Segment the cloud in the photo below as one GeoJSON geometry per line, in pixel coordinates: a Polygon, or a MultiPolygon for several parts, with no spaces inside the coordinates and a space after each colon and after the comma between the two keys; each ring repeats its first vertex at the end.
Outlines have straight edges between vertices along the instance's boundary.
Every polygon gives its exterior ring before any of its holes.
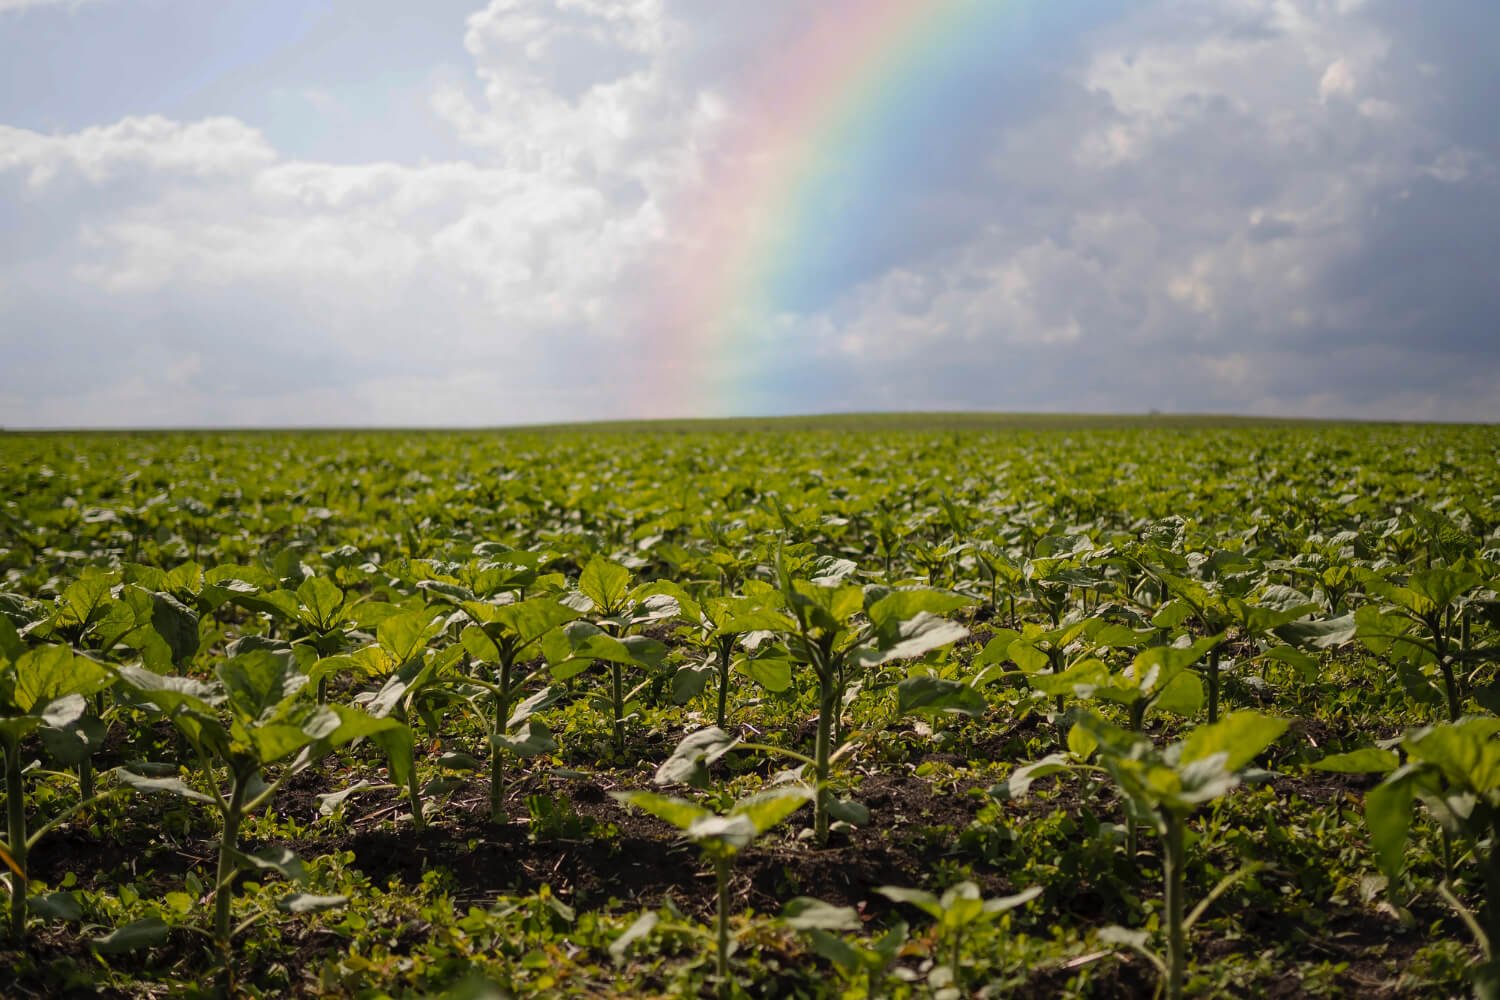
{"type": "Polygon", "coordinates": [[[943,90],[912,157],[913,136],[893,136],[879,212],[855,211],[822,235],[824,263],[810,268],[742,357],[694,359],[662,356],[652,330],[634,328],[663,247],[674,246],[754,103],[743,82],[799,34],[798,3],[703,5],[677,0],[495,0],[466,22],[470,79],[438,78],[432,104],[466,153],[448,162],[332,164],[286,157],[254,122],[224,116],[185,120],[147,113],[57,134],[0,125],[0,340],[0,423],[10,425],[275,424],[486,424],[679,412],[662,387],[718,377],[741,389],[738,405],[783,412],[836,408],[1176,409],[1389,417],[1500,419],[1500,358],[1492,329],[1500,304],[1490,271],[1500,236],[1500,131],[1489,104],[1500,80],[1481,43],[1500,17],[1456,0],[1413,11],[1398,2],[1314,0],[1157,2],[1049,21],[1024,57],[943,90]]]}

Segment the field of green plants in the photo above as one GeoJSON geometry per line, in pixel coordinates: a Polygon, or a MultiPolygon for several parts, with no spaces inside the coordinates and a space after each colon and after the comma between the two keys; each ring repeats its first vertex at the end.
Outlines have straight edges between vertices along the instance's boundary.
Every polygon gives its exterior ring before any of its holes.
{"type": "Polygon", "coordinates": [[[4,752],[0,996],[1168,997],[1500,995],[1500,427],[947,418],[466,432],[0,434],[0,748],[4,752]]]}

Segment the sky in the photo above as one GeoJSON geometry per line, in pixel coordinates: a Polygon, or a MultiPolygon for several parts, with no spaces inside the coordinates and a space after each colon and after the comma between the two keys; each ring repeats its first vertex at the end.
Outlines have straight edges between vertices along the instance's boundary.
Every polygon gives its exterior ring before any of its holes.
{"type": "Polygon", "coordinates": [[[1500,420],[1500,66],[1500,4],[1468,0],[763,0],[423,0],[0,0],[0,427],[316,426],[482,426],[581,420],[880,410],[1187,412],[1490,422],[1500,420]]]}

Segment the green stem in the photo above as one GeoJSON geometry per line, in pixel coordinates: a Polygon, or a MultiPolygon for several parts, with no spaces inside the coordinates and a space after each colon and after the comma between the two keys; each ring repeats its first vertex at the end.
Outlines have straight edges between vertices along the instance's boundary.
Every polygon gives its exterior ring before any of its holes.
{"type": "Polygon", "coordinates": [[[716,724],[722,729],[726,725],[727,700],[730,677],[732,642],[721,639],[719,643],[719,676],[716,724]]]}
{"type": "Polygon", "coordinates": [[[1220,655],[1219,648],[1216,644],[1209,652],[1208,675],[1208,720],[1210,724],[1217,722],[1219,717],[1220,689],[1220,655]]]}
{"type": "Polygon", "coordinates": [[[1165,907],[1165,921],[1167,937],[1167,1000],[1178,1000],[1182,995],[1186,956],[1186,935],[1184,927],[1183,874],[1185,858],[1185,820],[1169,810],[1164,812],[1166,829],[1164,849],[1165,907]]]}
{"type": "Polygon", "coordinates": [[[815,795],[815,814],[814,827],[815,843],[820,847],[827,845],[829,829],[827,799],[830,793],[827,787],[831,750],[832,719],[835,712],[836,689],[832,676],[820,676],[820,707],[817,725],[814,755],[815,795]]]}
{"type": "Polygon", "coordinates": [[[1435,617],[1426,623],[1432,633],[1439,666],[1444,679],[1450,722],[1456,722],[1461,716],[1461,695],[1458,689],[1458,681],[1454,673],[1452,661],[1449,655],[1447,638],[1441,626],[1441,618],[1435,617]]]}
{"type": "MultiPolygon", "coordinates": [[[[505,788],[504,775],[504,751],[492,742],[490,749],[490,804],[491,822],[495,824],[503,823],[505,819],[503,800],[505,788]]],[[[495,695],[495,707],[492,732],[496,737],[506,734],[511,698],[512,676],[512,665],[508,658],[501,661],[500,691],[495,695]]]]}
{"type": "Polygon", "coordinates": [[[622,665],[616,662],[611,664],[611,673],[613,716],[613,734],[614,746],[617,753],[623,753],[624,749],[624,703],[622,672],[622,665]]]}
{"type": "Polygon", "coordinates": [[[730,864],[728,857],[722,857],[715,860],[718,899],[717,918],[717,947],[716,960],[720,997],[728,997],[732,991],[732,984],[729,971],[729,883],[730,864]]]}
{"type": "MultiPolygon", "coordinates": [[[[24,793],[24,777],[21,769],[19,743],[7,743],[4,748],[7,807],[7,830],[9,853],[16,866],[22,873],[26,872],[28,849],[24,793]]],[[[10,910],[10,930],[12,939],[18,943],[25,937],[27,880],[24,875],[11,872],[9,876],[11,889],[10,910]]]]}
{"type": "Polygon", "coordinates": [[[231,795],[224,814],[224,822],[216,874],[214,937],[221,951],[227,958],[230,944],[231,926],[232,881],[236,870],[236,859],[239,829],[243,818],[243,806],[247,791],[248,777],[235,774],[231,795]]]}

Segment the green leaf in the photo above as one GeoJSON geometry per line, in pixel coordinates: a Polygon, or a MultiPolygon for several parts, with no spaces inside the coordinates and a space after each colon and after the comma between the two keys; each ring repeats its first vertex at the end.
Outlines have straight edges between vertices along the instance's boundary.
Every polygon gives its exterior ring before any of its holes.
{"type": "Polygon", "coordinates": [[[311,624],[321,631],[329,629],[339,623],[345,598],[343,591],[335,584],[321,577],[311,577],[301,583],[295,592],[300,605],[307,611],[311,624]]]}
{"type": "Polygon", "coordinates": [[[631,945],[646,938],[657,925],[660,919],[655,912],[644,912],[631,925],[610,944],[608,950],[614,963],[619,964],[624,962],[631,945]]]}
{"type": "Polygon", "coordinates": [[[208,795],[197,791],[188,786],[182,779],[175,777],[150,778],[142,776],[123,768],[117,768],[114,772],[122,782],[137,790],[151,792],[166,792],[188,800],[209,803],[215,801],[208,795]]]}
{"type": "Polygon", "coordinates": [[[293,881],[302,882],[307,877],[304,865],[295,853],[285,847],[268,847],[253,853],[235,852],[234,859],[241,868],[252,870],[274,871],[293,881]]]}
{"type": "Polygon", "coordinates": [[[992,916],[1007,912],[1020,906],[1038,897],[1043,891],[1043,886],[1034,886],[1010,896],[993,898],[984,901],[983,909],[986,914],[992,916]]]}
{"type": "Polygon", "coordinates": [[[1420,613],[1434,614],[1441,611],[1460,597],[1477,587],[1483,582],[1481,577],[1470,572],[1454,570],[1446,567],[1437,567],[1412,573],[1407,584],[1408,588],[1428,602],[1428,607],[1412,608],[1420,613]]]}
{"type": "Polygon", "coordinates": [[[854,661],[865,666],[871,666],[895,660],[919,657],[930,651],[950,644],[968,635],[968,630],[964,626],[933,616],[926,612],[919,612],[915,617],[901,622],[891,632],[878,635],[877,645],[856,650],[854,661]]]}
{"type": "Polygon", "coordinates": [[[490,741],[495,749],[505,749],[523,758],[556,751],[557,745],[549,728],[539,721],[531,720],[525,723],[516,734],[495,734],[490,741]]]}
{"type": "Polygon", "coordinates": [[[392,657],[396,662],[404,664],[418,657],[425,651],[427,643],[441,627],[441,619],[430,610],[424,609],[402,612],[386,617],[376,628],[377,641],[392,657]]]}
{"type": "Polygon", "coordinates": [[[1167,683],[1152,705],[1157,709],[1167,711],[1186,717],[1194,716],[1201,710],[1205,702],[1205,694],[1203,681],[1195,672],[1185,671],[1178,674],[1167,683]]]}
{"type": "Polygon", "coordinates": [[[741,673],[769,692],[777,694],[787,691],[792,685],[792,662],[784,656],[750,656],[737,661],[734,668],[735,672],[741,673]]]}
{"type": "Polygon", "coordinates": [[[1404,851],[1412,818],[1414,794],[1414,772],[1408,768],[1402,768],[1365,794],[1365,817],[1380,868],[1393,883],[1398,878],[1404,865],[1404,851]]]}
{"type": "Polygon", "coordinates": [[[1285,642],[1297,648],[1331,649],[1351,641],[1357,632],[1354,615],[1346,615],[1337,618],[1314,621],[1298,621],[1276,627],[1273,632],[1285,642]]]}
{"type": "Polygon", "coordinates": [[[935,919],[942,919],[942,909],[936,896],[924,890],[892,886],[881,886],[874,891],[896,903],[904,903],[915,906],[935,919]]]}
{"type": "Polygon", "coordinates": [[[942,615],[977,603],[973,598],[941,590],[922,588],[890,590],[868,607],[867,616],[880,632],[895,635],[901,623],[908,621],[919,614],[942,615]]]}
{"type": "Polygon", "coordinates": [[[631,574],[626,567],[596,556],[580,572],[578,589],[593,602],[599,613],[606,615],[614,614],[623,608],[629,590],[631,574]]]}
{"type": "Polygon", "coordinates": [[[611,797],[624,804],[632,806],[669,823],[685,833],[696,822],[713,817],[713,813],[686,800],[645,791],[628,791],[624,792],[611,792],[611,797]]]}
{"type": "Polygon", "coordinates": [[[277,907],[284,912],[298,914],[321,912],[344,907],[349,901],[349,897],[342,895],[320,895],[298,892],[285,896],[277,902],[277,907]]]}
{"type": "Polygon", "coordinates": [[[169,648],[173,664],[181,665],[196,653],[199,643],[199,615],[167,592],[152,593],[151,627],[169,648]]]}
{"type": "Polygon", "coordinates": [[[29,897],[26,901],[28,908],[40,915],[43,919],[76,922],[83,919],[83,909],[76,894],[68,891],[60,891],[42,895],[29,897]]]}
{"type": "Polygon", "coordinates": [[[904,679],[897,686],[897,710],[899,715],[920,715],[934,717],[944,714],[957,714],[972,717],[982,717],[988,709],[988,704],[982,694],[965,684],[928,675],[904,679]]]}
{"type": "Polygon", "coordinates": [[[1225,754],[1224,768],[1230,772],[1240,771],[1285,732],[1289,724],[1288,720],[1247,710],[1231,713],[1216,723],[1197,728],[1179,744],[1178,765],[1184,765],[1220,754],[1225,754]]]}
{"type": "Polygon", "coordinates": [[[1400,763],[1398,755],[1391,751],[1370,747],[1349,752],[1329,755],[1308,765],[1309,769],[1345,773],[1387,773],[1396,769],[1400,763]]]}
{"type": "Polygon", "coordinates": [[[807,785],[791,785],[772,788],[739,800],[731,808],[730,815],[745,817],[750,821],[757,835],[764,833],[783,821],[804,805],[812,801],[815,792],[807,785]]]}
{"type": "Polygon", "coordinates": [[[680,783],[702,788],[708,785],[707,766],[716,761],[735,746],[740,741],[716,726],[711,726],[691,733],[680,742],[670,757],[658,767],[653,779],[654,784],[665,785],[680,783]]]}
{"type": "Polygon", "coordinates": [[[69,695],[89,696],[108,687],[114,680],[107,668],[85,657],[76,655],[67,646],[49,645],[27,651],[15,662],[16,676],[15,700],[23,712],[44,708],[48,703],[69,695]]]}
{"type": "Polygon", "coordinates": [[[781,919],[785,924],[795,930],[856,931],[861,929],[862,925],[855,908],[846,906],[836,906],[812,897],[795,897],[783,907],[781,919]]]}
{"type": "Polygon", "coordinates": [[[158,917],[149,917],[129,923],[105,935],[91,939],[91,943],[97,951],[107,954],[123,953],[161,945],[167,941],[169,930],[168,925],[158,917]]]}
{"type": "Polygon", "coordinates": [[[709,683],[717,674],[716,668],[710,663],[686,664],[673,673],[671,688],[672,699],[675,704],[682,705],[701,695],[709,683]]]}
{"type": "Polygon", "coordinates": [[[283,704],[296,697],[307,683],[308,677],[298,669],[295,659],[290,653],[264,649],[256,649],[228,659],[214,671],[226,691],[231,708],[248,720],[256,721],[272,717],[283,704]]]}
{"type": "Polygon", "coordinates": [[[1028,795],[1031,784],[1037,779],[1065,772],[1071,769],[1071,762],[1066,754],[1056,753],[1015,769],[1009,777],[1006,789],[1010,798],[1020,799],[1028,795]]]}

